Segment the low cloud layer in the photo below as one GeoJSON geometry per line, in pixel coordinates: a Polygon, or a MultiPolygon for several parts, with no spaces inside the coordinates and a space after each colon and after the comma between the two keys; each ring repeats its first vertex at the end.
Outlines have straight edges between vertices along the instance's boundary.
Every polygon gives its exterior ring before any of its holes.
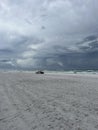
{"type": "Polygon", "coordinates": [[[1,0],[0,3],[0,68],[26,69],[50,69],[54,70],[54,69],[58,70],[75,69],[97,69],[98,63],[97,59],[98,53],[98,7],[97,9],[98,1],[96,0],[86,0],[88,1],[82,0],[83,1],[77,0],[27,0],[1,0]]]}

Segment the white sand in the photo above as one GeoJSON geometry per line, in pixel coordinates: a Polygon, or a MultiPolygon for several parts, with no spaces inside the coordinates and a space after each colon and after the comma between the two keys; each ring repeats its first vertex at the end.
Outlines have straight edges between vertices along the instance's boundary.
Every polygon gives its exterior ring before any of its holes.
{"type": "Polygon", "coordinates": [[[35,74],[23,72],[1,72],[0,75],[0,130],[98,130],[98,75],[68,74],[51,74],[39,75],[35,74]]]}

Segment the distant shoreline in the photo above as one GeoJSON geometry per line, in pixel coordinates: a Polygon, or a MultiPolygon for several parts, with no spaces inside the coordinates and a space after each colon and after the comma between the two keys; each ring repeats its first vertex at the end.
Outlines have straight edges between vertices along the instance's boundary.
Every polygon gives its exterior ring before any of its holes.
{"type": "MultiPolygon", "coordinates": [[[[52,71],[44,70],[44,74],[48,74],[51,75],[49,74],[58,75],[67,75],[65,74],[72,75],[98,75],[98,71],[92,71],[94,70],[90,71],[89,70],[85,71],[75,71],[77,70],[73,71],[52,71]]],[[[22,70],[0,70],[0,73],[30,73],[34,74],[37,72],[35,71],[30,71],[24,70],[26,71],[22,70]]]]}

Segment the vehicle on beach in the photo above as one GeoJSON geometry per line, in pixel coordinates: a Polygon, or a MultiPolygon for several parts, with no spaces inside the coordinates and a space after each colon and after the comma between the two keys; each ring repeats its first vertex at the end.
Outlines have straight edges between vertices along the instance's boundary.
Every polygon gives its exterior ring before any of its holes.
{"type": "Polygon", "coordinates": [[[44,72],[42,71],[37,71],[36,74],[44,74],[44,72]]]}

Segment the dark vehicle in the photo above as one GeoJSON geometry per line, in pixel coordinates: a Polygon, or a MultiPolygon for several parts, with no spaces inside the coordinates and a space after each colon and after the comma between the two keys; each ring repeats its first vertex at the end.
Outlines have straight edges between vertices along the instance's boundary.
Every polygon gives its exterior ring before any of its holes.
{"type": "Polygon", "coordinates": [[[44,74],[44,72],[42,71],[37,71],[36,74],[44,74]]]}

